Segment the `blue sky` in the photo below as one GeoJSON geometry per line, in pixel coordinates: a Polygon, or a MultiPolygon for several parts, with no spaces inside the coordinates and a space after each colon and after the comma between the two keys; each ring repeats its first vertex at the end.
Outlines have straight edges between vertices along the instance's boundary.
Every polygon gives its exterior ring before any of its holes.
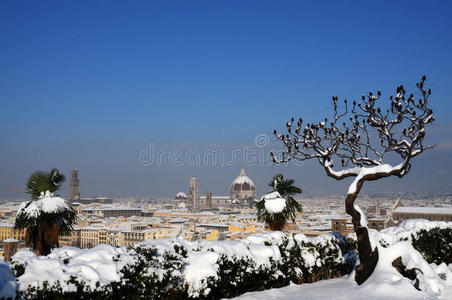
{"type": "MultiPolygon", "coordinates": [[[[220,149],[229,156],[234,149],[253,144],[257,134],[271,135],[273,128],[281,128],[288,118],[301,115],[306,119],[317,120],[330,112],[331,95],[352,98],[370,90],[381,89],[386,96],[400,83],[411,89],[424,73],[433,92],[432,103],[438,117],[430,138],[440,146],[419,160],[420,167],[402,181],[387,180],[380,184],[371,183],[368,192],[378,191],[385,187],[390,191],[424,190],[429,191],[451,191],[452,172],[445,167],[452,162],[451,114],[452,68],[452,3],[448,1],[387,1],[377,2],[325,1],[321,3],[296,1],[133,1],[1,1],[0,10],[0,198],[19,198],[27,176],[35,169],[59,168],[67,174],[74,166],[81,170],[82,195],[134,196],[138,195],[171,196],[180,190],[186,191],[189,176],[198,176],[203,184],[201,191],[210,190],[217,194],[227,194],[228,186],[244,164],[229,166],[176,167],[167,164],[144,166],[139,163],[138,154],[152,144],[159,148],[204,151],[208,149],[220,149]],[[425,168],[435,175],[426,176],[425,168]]],[[[296,179],[308,194],[345,192],[344,184],[331,181],[315,167],[283,167],[251,165],[248,172],[263,193],[268,179],[276,172],[284,172],[296,179]]]]}

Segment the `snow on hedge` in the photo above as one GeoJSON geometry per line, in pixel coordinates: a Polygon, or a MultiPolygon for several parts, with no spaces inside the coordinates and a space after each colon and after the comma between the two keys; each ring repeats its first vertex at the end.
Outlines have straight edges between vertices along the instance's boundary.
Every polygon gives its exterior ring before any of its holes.
{"type": "MultiPolygon", "coordinates": [[[[339,248],[338,238],[330,235],[324,235],[313,238],[309,238],[302,234],[286,237],[281,231],[252,235],[243,240],[229,241],[204,241],[190,242],[180,239],[147,240],[137,245],[135,249],[123,247],[119,248],[107,245],[101,245],[91,249],[82,249],[67,247],[55,249],[47,256],[37,256],[28,249],[19,250],[13,258],[13,266],[23,264],[25,272],[18,277],[19,289],[26,290],[29,286],[42,287],[45,280],[52,284],[59,281],[64,290],[74,290],[75,286],[67,281],[74,275],[79,281],[83,281],[92,289],[96,288],[96,281],[102,287],[113,281],[120,281],[122,277],[121,269],[138,261],[140,249],[152,249],[157,253],[148,259],[156,259],[156,263],[151,265],[149,272],[163,278],[168,271],[168,254],[172,255],[172,261],[181,266],[171,268],[170,272],[188,286],[189,296],[196,297],[202,293],[207,297],[211,289],[216,287],[210,280],[221,280],[219,268],[221,259],[245,259],[254,263],[256,269],[265,266],[269,268],[269,276],[286,276],[277,269],[272,269],[279,263],[289,264],[297,263],[296,275],[318,272],[322,267],[332,268],[344,263],[344,257],[339,248]],[[287,261],[287,256],[299,260],[298,262],[287,261]]],[[[351,288],[351,292],[342,298],[360,299],[352,295],[356,290],[356,295],[363,295],[367,293],[376,297],[371,299],[382,299],[390,294],[386,290],[394,291],[394,295],[417,296],[426,298],[439,299],[452,289],[452,264],[448,266],[444,264],[428,264],[418,251],[414,249],[411,243],[411,234],[416,235],[421,229],[452,228],[452,223],[440,222],[431,222],[424,220],[409,220],[396,227],[378,232],[369,228],[369,235],[379,252],[379,261],[374,272],[364,284],[359,286],[353,283],[353,273],[346,279],[335,280],[313,286],[337,287],[336,283],[341,282],[351,288]],[[419,268],[418,276],[420,291],[415,290],[410,280],[404,277],[391,265],[398,256],[402,258],[403,264],[408,268],[419,268]]],[[[8,280],[0,280],[0,285],[8,287],[8,280]]],[[[260,298],[265,298],[274,292],[264,292],[260,298]]],[[[342,296],[342,289],[337,288],[336,296],[342,296]]],[[[289,291],[294,287],[287,287],[289,291]]],[[[281,297],[286,298],[284,292],[281,297]]]]}
{"type": "Polygon", "coordinates": [[[189,293],[194,296],[198,295],[198,291],[203,289],[206,284],[205,280],[211,276],[216,278],[218,267],[217,262],[222,254],[232,257],[242,258],[247,257],[255,261],[257,265],[270,265],[270,258],[276,261],[280,260],[281,256],[277,244],[283,240],[284,236],[283,232],[272,232],[264,234],[257,234],[249,236],[248,239],[232,241],[205,241],[189,242],[182,239],[168,240],[170,239],[154,240],[148,240],[141,243],[137,246],[156,248],[161,255],[166,251],[174,252],[174,245],[183,246],[188,252],[185,261],[186,264],[183,270],[184,279],[189,285],[189,293]]]}
{"type": "Polygon", "coordinates": [[[135,262],[130,252],[124,247],[118,248],[108,245],[100,245],[91,249],[81,249],[67,246],[59,248],[53,249],[51,254],[44,256],[38,256],[33,252],[26,249],[20,250],[14,255],[13,259],[14,263],[19,263],[25,265],[25,273],[17,279],[21,289],[25,289],[29,286],[40,287],[45,280],[52,285],[59,280],[65,290],[75,290],[75,285],[64,283],[69,280],[71,276],[76,276],[81,281],[85,281],[93,290],[97,281],[102,285],[115,281],[120,280],[120,271],[126,264],[135,262]]]}
{"type": "MultiPolygon", "coordinates": [[[[76,276],[79,281],[84,281],[94,290],[98,281],[101,286],[113,281],[118,281],[121,277],[120,270],[126,265],[136,261],[136,251],[125,247],[119,248],[108,245],[100,245],[91,249],[80,249],[66,246],[54,250],[47,256],[38,256],[29,250],[25,249],[20,250],[13,258],[13,264],[23,264],[26,272],[18,278],[21,290],[26,290],[28,286],[41,286],[45,280],[52,285],[59,280],[64,290],[75,290],[75,285],[64,283],[72,276],[76,276]]],[[[216,278],[219,258],[223,254],[228,257],[247,258],[255,262],[257,267],[262,265],[270,266],[271,261],[281,261],[281,255],[279,245],[287,239],[282,232],[268,232],[270,233],[252,235],[243,240],[229,241],[205,241],[189,242],[182,239],[147,240],[135,246],[142,248],[155,248],[161,260],[165,253],[175,254],[183,262],[182,276],[189,287],[189,294],[196,297],[206,286],[206,278],[211,277],[216,278]],[[185,249],[187,253],[185,257],[180,256],[177,251],[177,247],[185,249]]],[[[293,247],[295,239],[298,243],[303,242],[333,248],[338,251],[339,257],[335,258],[337,262],[344,262],[335,237],[328,235],[316,238],[308,238],[300,233],[288,239],[287,247],[293,247]]],[[[306,268],[311,269],[322,264],[324,257],[311,247],[303,252],[306,268]]],[[[149,271],[158,274],[160,278],[165,270],[153,269],[149,271]]]]}
{"type": "MultiPolygon", "coordinates": [[[[379,232],[373,229],[369,229],[369,238],[375,242],[386,247],[391,246],[402,241],[411,241],[413,236],[417,236],[421,230],[426,230],[428,231],[434,228],[439,228],[441,229],[448,228],[452,229],[452,222],[436,221],[430,221],[423,219],[410,219],[404,221],[397,226],[391,227],[384,229],[379,232]]],[[[354,239],[356,239],[354,232],[348,236],[354,239]]]]}

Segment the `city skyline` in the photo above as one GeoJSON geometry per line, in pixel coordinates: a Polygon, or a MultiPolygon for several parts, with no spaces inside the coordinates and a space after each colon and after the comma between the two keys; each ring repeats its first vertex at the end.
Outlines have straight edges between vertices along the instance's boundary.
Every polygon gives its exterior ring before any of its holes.
{"type": "MultiPolygon", "coordinates": [[[[452,85],[452,45],[449,32],[452,26],[450,1],[429,5],[419,2],[345,4],[333,2],[307,4],[287,1],[281,3],[255,2],[228,4],[195,2],[172,5],[165,2],[139,3],[125,7],[119,2],[99,3],[81,2],[77,3],[42,1],[35,3],[0,2],[0,33],[4,42],[0,45],[0,124],[3,129],[0,133],[0,199],[27,198],[23,191],[27,178],[35,170],[57,168],[69,178],[72,168],[80,169],[80,189],[83,196],[133,197],[138,196],[169,197],[180,191],[187,192],[189,177],[200,179],[200,193],[227,194],[230,182],[243,167],[253,180],[259,195],[268,192],[267,183],[276,172],[295,179],[306,195],[321,194],[346,194],[349,182],[337,182],[326,177],[319,166],[307,163],[302,166],[277,166],[270,163],[269,151],[280,148],[272,134],[274,128],[280,130],[291,117],[302,117],[308,121],[331,116],[331,95],[354,100],[370,90],[381,90],[386,100],[400,83],[410,92],[424,73],[433,92],[431,102],[437,120],[427,133],[427,140],[438,146],[414,161],[412,172],[403,180],[391,179],[365,184],[363,192],[394,191],[452,192],[452,145],[449,95],[452,85]],[[185,157],[192,152],[203,157],[207,151],[223,152],[225,163],[188,163],[185,157]],[[139,157],[153,146],[156,151],[165,150],[163,163],[147,163],[139,157]],[[260,162],[250,164],[242,157],[250,151],[258,151],[260,162]],[[268,145],[256,144],[258,136],[268,136],[268,145]],[[175,164],[168,163],[170,153],[180,155],[175,164]],[[238,149],[242,158],[231,160],[238,149]]],[[[69,181],[65,182],[61,194],[69,195],[69,181]]]]}

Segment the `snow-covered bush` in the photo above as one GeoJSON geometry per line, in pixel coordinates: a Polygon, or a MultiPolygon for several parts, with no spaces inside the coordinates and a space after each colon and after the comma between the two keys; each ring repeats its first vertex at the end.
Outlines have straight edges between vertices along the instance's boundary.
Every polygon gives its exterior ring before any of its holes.
{"type": "Polygon", "coordinates": [[[340,245],[340,241],[337,237],[331,236],[321,236],[314,239],[310,239],[303,235],[297,235],[284,240],[280,247],[282,259],[279,267],[287,281],[287,285],[291,281],[295,283],[309,283],[325,279],[342,276],[346,265],[340,245]]]}
{"type": "MultiPolygon", "coordinates": [[[[405,220],[398,226],[385,229],[380,232],[369,228],[369,236],[372,247],[377,247],[380,254],[379,259],[374,272],[369,278],[369,283],[364,283],[362,286],[380,284],[387,285],[400,284],[408,282],[415,288],[419,290],[423,293],[439,296],[445,287],[452,287],[452,266],[448,261],[448,254],[450,254],[452,244],[448,244],[449,238],[449,230],[452,230],[452,222],[429,221],[421,219],[405,220]],[[449,263],[449,267],[445,264],[449,263]]],[[[350,240],[356,240],[355,234],[350,234],[347,238],[350,240]]]]}
{"type": "Polygon", "coordinates": [[[442,264],[440,263],[452,264],[452,228],[441,228],[437,227],[432,229],[428,230],[423,229],[418,232],[412,235],[412,243],[414,248],[419,251],[428,263],[442,264]]]}
{"type": "Polygon", "coordinates": [[[340,276],[345,262],[341,252],[338,239],[332,235],[312,239],[302,235],[286,237],[280,232],[252,235],[245,240],[213,242],[203,241],[191,243],[180,239],[166,240],[149,240],[139,244],[134,248],[119,248],[103,245],[90,249],[78,249],[69,247],[55,248],[49,256],[37,256],[29,250],[21,250],[13,258],[13,268],[16,272],[22,295],[28,299],[38,298],[43,295],[63,296],[67,299],[86,298],[116,299],[120,298],[181,299],[193,298],[200,299],[216,299],[236,296],[249,291],[288,285],[291,281],[302,283],[340,276]]]}
{"type": "Polygon", "coordinates": [[[270,265],[259,265],[253,260],[248,257],[243,257],[239,258],[235,256],[232,257],[222,254],[216,263],[218,266],[217,274],[208,278],[206,281],[205,288],[199,291],[199,298],[212,299],[229,298],[251,291],[262,290],[274,287],[280,287],[285,285],[282,281],[278,282],[280,272],[278,272],[278,266],[274,260],[270,258],[270,265]]]}
{"type": "MultiPolygon", "coordinates": [[[[12,268],[17,276],[21,295],[28,300],[49,297],[71,299],[136,299],[140,298],[157,299],[217,299],[236,296],[246,292],[281,287],[294,283],[307,283],[341,276],[352,271],[355,265],[354,234],[344,238],[338,235],[325,235],[310,239],[302,234],[287,236],[280,232],[270,232],[265,234],[254,234],[244,240],[230,241],[206,241],[190,242],[180,239],[149,240],[141,243],[132,248],[119,248],[103,245],[90,249],[81,249],[66,247],[55,249],[47,256],[37,256],[29,250],[20,250],[13,258],[12,268]]],[[[376,283],[390,284],[415,282],[419,289],[427,293],[438,294],[447,286],[452,286],[452,268],[438,259],[448,258],[447,253],[451,253],[449,240],[452,223],[409,220],[398,226],[381,231],[369,230],[371,239],[382,255],[370,280],[360,287],[366,288],[376,283]],[[429,255],[439,260],[429,264],[429,258],[424,253],[423,246],[432,245],[429,255]],[[398,259],[401,272],[396,269],[393,262],[398,259]],[[407,279],[404,274],[410,273],[414,275],[414,279],[407,279]],[[422,246],[416,250],[416,243],[422,246]],[[434,246],[435,242],[444,247],[434,246]]]]}

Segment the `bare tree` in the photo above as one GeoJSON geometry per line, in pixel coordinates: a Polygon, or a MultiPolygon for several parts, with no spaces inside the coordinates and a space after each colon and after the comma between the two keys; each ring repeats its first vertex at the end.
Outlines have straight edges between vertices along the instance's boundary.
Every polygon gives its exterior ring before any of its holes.
{"type": "Polygon", "coordinates": [[[371,92],[362,96],[361,100],[355,101],[350,105],[345,98],[343,108],[338,108],[338,97],[333,96],[334,117],[331,121],[327,119],[318,123],[308,123],[303,127],[303,122],[301,118],[295,123],[293,118],[286,124],[287,132],[283,134],[274,131],[275,136],[284,143],[285,148],[281,156],[271,153],[274,163],[280,163],[295,160],[317,159],[325,171],[327,175],[337,180],[354,177],[353,181],[349,188],[345,201],[346,212],[352,217],[352,221],[357,238],[360,263],[356,268],[355,279],[358,284],[363,283],[372,273],[378,261],[378,249],[370,244],[366,218],[358,206],[354,203],[364,183],[370,181],[392,176],[403,177],[410,171],[412,159],[433,146],[424,146],[425,126],[434,121],[433,111],[428,107],[428,99],[432,91],[424,89],[425,75],[416,85],[419,91],[416,95],[412,94],[408,96],[403,86],[397,87],[396,96],[390,96],[389,101],[379,106],[381,95],[379,90],[375,95],[371,92]],[[342,170],[335,170],[334,161],[338,161],[342,170]]]}

